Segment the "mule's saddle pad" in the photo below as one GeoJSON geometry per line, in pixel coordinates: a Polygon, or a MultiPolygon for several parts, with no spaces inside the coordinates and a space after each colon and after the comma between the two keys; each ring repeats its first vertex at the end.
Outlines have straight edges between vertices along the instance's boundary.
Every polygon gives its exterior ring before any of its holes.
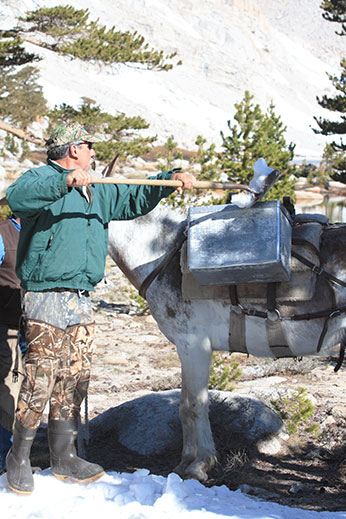
{"type": "MultiPolygon", "coordinates": [[[[295,217],[292,233],[292,251],[296,252],[320,267],[319,252],[320,242],[323,225],[328,223],[328,219],[322,215],[308,215],[302,214],[295,217]]],[[[290,265],[291,271],[290,281],[277,284],[276,298],[277,302],[304,301],[310,300],[314,296],[316,281],[316,273],[292,256],[290,265]]],[[[187,243],[185,242],[182,248],[181,255],[182,283],[182,292],[185,300],[208,299],[214,299],[230,300],[229,285],[201,286],[188,269],[187,254],[187,243]]],[[[237,284],[239,303],[265,303],[267,296],[267,283],[262,283],[237,284]]]]}

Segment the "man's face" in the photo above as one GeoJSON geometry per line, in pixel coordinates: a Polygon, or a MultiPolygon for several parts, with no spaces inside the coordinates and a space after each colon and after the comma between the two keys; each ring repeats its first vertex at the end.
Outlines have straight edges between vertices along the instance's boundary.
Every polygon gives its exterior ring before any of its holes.
{"type": "Polygon", "coordinates": [[[95,156],[95,152],[92,147],[92,143],[88,142],[83,142],[80,144],[74,144],[70,147],[73,149],[74,155],[76,159],[76,166],[87,171],[89,170],[90,163],[95,156]]]}

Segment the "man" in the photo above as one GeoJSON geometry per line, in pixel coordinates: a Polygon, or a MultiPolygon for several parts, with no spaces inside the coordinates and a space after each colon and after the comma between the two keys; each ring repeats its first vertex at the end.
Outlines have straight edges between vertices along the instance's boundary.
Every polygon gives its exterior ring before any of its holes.
{"type": "MultiPolygon", "coordinates": [[[[19,390],[23,379],[22,356],[18,338],[21,313],[20,290],[20,284],[15,272],[16,256],[20,227],[19,219],[13,215],[0,223],[0,473],[5,470],[5,460],[7,453],[11,446],[12,428],[19,390]]],[[[0,201],[0,205],[8,204],[4,198],[0,201]]]]}
{"type": "MultiPolygon", "coordinates": [[[[24,291],[23,301],[28,349],[26,356],[25,377],[19,396],[13,436],[13,445],[7,457],[7,478],[9,487],[15,492],[27,494],[32,492],[34,487],[29,457],[32,443],[46,404],[49,400],[48,440],[52,473],[60,479],[71,478],[80,482],[92,481],[104,475],[102,467],[79,458],[76,454],[74,443],[81,403],[86,394],[89,382],[94,326],[89,293],[104,275],[109,221],[131,219],[147,213],[155,207],[162,198],[169,195],[174,189],[162,187],[90,184],[89,166],[95,155],[92,144],[103,139],[88,132],[79,124],[62,124],[54,130],[48,142],[48,161],[46,166],[29,170],[8,188],[6,196],[10,207],[21,219],[22,228],[17,253],[17,273],[24,291]]],[[[185,189],[191,189],[195,181],[194,176],[183,173],[163,172],[155,178],[181,180],[185,189]]]]}
{"type": "MultiPolygon", "coordinates": [[[[19,238],[20,220],[13,215],[0,223],[0,473],[5,470],[5,460],[7,453],[11,446],[12,429],[19,390],[23,377],[21,354],[18,338],[21,312],[20,283],[15,273],[16,252],[19,238]]],[[[5,197],[0,201],[0,205],[7,204],[5,197]]]]}

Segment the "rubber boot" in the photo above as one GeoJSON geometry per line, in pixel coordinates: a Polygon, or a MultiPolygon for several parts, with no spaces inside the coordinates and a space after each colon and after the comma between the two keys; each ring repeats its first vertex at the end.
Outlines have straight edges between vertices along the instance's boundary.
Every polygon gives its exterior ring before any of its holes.
{"type": "Polygon", "coordinates": [[[78,428],[76,420],[61,421],[59,420],[49,420],[48,425],[48,440],[50,452],[51,471],[56,478],[63,479],[70,478],[75,481],[87,483],[96,480],[104,475],[105,473],[102,467],[96,464],[88,462],[77,456],[74,442],[76,437],[78,428]]]}
{"type": "Polygon", "coordinates": [[[6,457],[7,482],[10,489],[17,493],[24,494],[31,494],[34,489],[34,482],[30,460],[30,450],[36,434],[37,429],[26,429],[17,419],[15,422],[13,434],[13,443],[11,448],[6,457]]]}

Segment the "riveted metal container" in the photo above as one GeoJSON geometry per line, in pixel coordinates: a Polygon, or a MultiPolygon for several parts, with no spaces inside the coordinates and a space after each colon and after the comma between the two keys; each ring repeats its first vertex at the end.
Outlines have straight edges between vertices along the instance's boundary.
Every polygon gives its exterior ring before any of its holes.
{"type": "Polygon", "coordinates": [[[250,208],[239,208],[233,205],[219,205],[190,208],[188,216],[188,247],[187,254],[188,268],[201,285],[218,285],[244,283],[288,281],[290,277],[290,266],[292,230],[290,216],[279,200],[278,201],[258,202],[250,208]]]}

